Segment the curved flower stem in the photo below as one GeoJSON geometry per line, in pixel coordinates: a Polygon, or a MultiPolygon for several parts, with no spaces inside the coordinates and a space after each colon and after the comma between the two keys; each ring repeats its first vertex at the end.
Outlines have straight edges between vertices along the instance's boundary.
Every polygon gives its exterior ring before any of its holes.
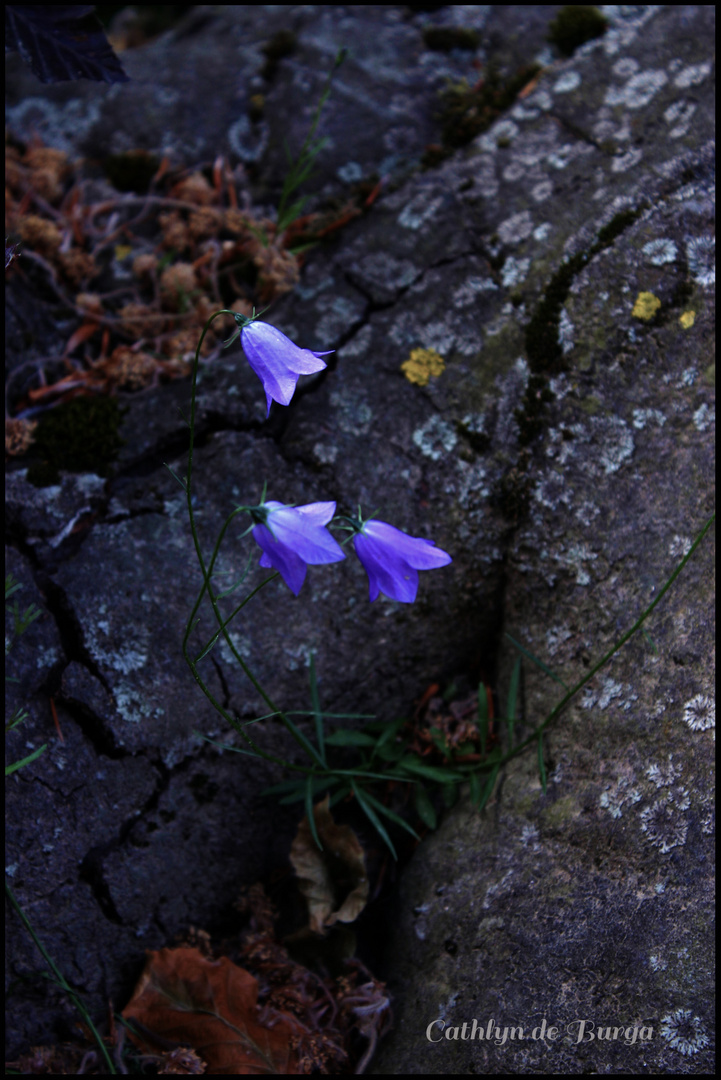
{"type": "MultiPolygon", "coordinates": [[[[192,659],[188,650],[189,637],[196,623],[196,617],[206,589],[221,632],[233,655],[252,684],[272,711],[278,715],[286,729],[316,765],[324,766],[312,745],[291,720],[276,706],[235,648],[227,629],[229,620],[224,620],[211,582],[211,574],[217,558],[222,540],[231,521],[240,509],[232,512],[226,520],[214,548],[209,566],[205,563],[195,520],[192,502],[192,470],[194,447],[197,379],[200,350],[205,336],[213,320],[222,314],[234,317],[236,313],[224,309],[214,313],[205,324],[197,346],[193,364],[191,392],[189,451],[185,483],[186,496],[189,520],[196,553],[203,577],[203,584],[189,617],[183,640],[183,653],[197,683],[216,710],[239,731],[244,739],[259,756],[297,770],[313,773],[314,769],[291,766],[288,762],[262,751],[235,720],[227,713],[205,685],[197,669],[197,661],[192,659]]],[[[241,604],[233,614],[232,618],[257,591],[277,575],[271,575],[241,604]]]]}

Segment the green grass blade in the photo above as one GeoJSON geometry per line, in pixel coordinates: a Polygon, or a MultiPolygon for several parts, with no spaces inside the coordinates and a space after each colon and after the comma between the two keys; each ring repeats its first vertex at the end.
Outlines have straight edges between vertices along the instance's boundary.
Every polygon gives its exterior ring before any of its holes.
{"type": "Polygon", "coordinates": [[[483,791],[480,801],[477,804],[477,810],[482,811],[487,803],[494,789],[500,768],[500,765],[496,765],[491,773],[483,791]]]}
{"type": "Polygon", "coordinates": [[[324,719],[320,707],[315,668],[315,654],[311,652],[310,661],[310,669],[311,701],[315,723],[316,737],[318,745],[320,757],[324,767],[327,767],[326,755],[324,743],[324,719]]]}
{"type": "Polygon", "coordinates": [[[420,783],[415,786],[415,806],[416,810],[424,824],[429,828],[435,830],[437,826],[437,816],[432,803],[425,789],[420,783]]]}
{"type": "Polygon", "coordinates": [[[375,747],[377,742],[373,737],[362,732],[343,730],[339,730],[326,737],[325,744],[338,747],[375,747]]]}
{"type": "Polygon", "coordinates": [[[313,809],[313,776],[308,776],[306,780],[305,791],[305,806],[306,814],[311,832],[318,849],[322,851],[323,847],[320,841],[317,830],[313,809]]]}
{"type": "Polygon", "coordinates": [[[397,861],[397,854],[388,834],[385,828],[373,809],[367,801],[365,795],[357,786],[354,781],[351,781],[351,785],[359,805],[389,849],[395,861],[397,861]]]}
{"type": "Polygon", "coordinates": [[[506,632],[505,637],[525,656],[530,660],[546,674],[555,681],[559,683],[565,690],[569,689],[566,683],[559,677],[546,665],[515,640],[511,635],[506,632]]]}
{"type": "Polygon", "coordinates": [[[415,758],[407,757],[398,763],[394,771],[397,776],[399,770],[404,771],[438,783],[446,783],[463,779],[463,775],[453,770],[437,766],[431,766],[419,761],[415,758]]]}
{"type": "Polygon", "coordinates": [[[547,774],[543,754],[543,733],[540,733],[538,737],[538,759],[539,771],[543,794],[546,795],[547,791],[547,774]]]}
{"type": "Polygon", "coordinates": [[[521,658],[518,656],[513,668],[509,690],[507,705],[508,730],[509,750],[513,745],[513,738],[516,713],[521,666],[521,658]]]}
{"type": "Polygon", "coordinates": [[[5,767],[5,775],[6,777],[34,761],[46,750],[48,744],[45,744],[23,759],[5,767]]]}
{"type": "Polygon", "coordinates": [[[420,838],[411,825],[400,816],[386,806],[367,791],[363,791],[363,795],[371,805],[387,818],[410,833],[414,838],[419,840],[420,838]]]}

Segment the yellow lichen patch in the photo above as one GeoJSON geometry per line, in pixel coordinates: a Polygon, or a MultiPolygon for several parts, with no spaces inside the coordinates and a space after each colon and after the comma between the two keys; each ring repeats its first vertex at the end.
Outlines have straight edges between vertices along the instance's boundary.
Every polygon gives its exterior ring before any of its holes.
{"type": "Polygon", "coordinates": [[[694,324],[696,315],[695,311],[690,310],[685,312],[679,317],[679,321],[683,329],[690,329],[694,324]]]}
{"type": "Polygon", "coordinates": [[[632,311],[633,316],[647,321],[653,318],[661,305],[660,299],[650,292],[640,292],[637,298],[632,311]]]}
{"type": "Polygon", "coordinates": [[[410,382],[420,386],[427,385],[431,377],[438,377],[445,370],[445,363],[442,357],[434,349],[413,349],[408,359],[401,364],[401,369],[406,377],[410,382]]]}

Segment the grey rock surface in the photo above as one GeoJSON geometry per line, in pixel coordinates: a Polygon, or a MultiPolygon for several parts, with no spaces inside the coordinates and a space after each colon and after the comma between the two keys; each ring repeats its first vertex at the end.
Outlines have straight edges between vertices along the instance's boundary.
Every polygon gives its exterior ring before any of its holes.
{"type": "MultiPolygon", "coordinates": [[[[470,74],[470,55],[431,53],[422,43],[423,16],[398,8],[195,8],[189,26],[122,58],[132,82],[121,87],[30,88],[25,75],[11,68],[8,123],[18,133],[86,153],[146,146],[191,164],[224,153],[256,170],[259,192],[271,202],[282,175],[279,130],[299,146],[336,49],[351,47],[329,103],[317,190],[327,197],[362,175],[389,178],[372,211],[309,257],[298,288],[273,309],[273,323],[300,343],[338,350],[326,373],[302,386],[291,407],[265,421],[261,387],[236,348],[202,371],[195,481],[199,527],[206,549],[234,504],[255,502],[266,479],[269,497],[296,503],[332,498],[348,510],[358,504],[452,552],[452,566],[423,576],[417,604],[367,603],[367,579],[354,561],[311,570],[298,601],[278,584],[237,630],[237,641],[272,697],[285,707],[306,707],[309,653],[314,650],[326,708],[398,716],[432,679],[495,667],[504,694],[513,658],[497,640],[502,626],[570,683],[617,639],[659,589],[708,515],[713,504],[713,8],[614,8],[607,35],[554,64],[544,36],[554,8],[445,8],[432,18],[480,30],[479,58],[499,57],[509,72],[539,57],[548,69],[495,127],[433,169],[417,168],[424,146],[439,135],[433,114],[444,78],[470,74]],[[298,51],[278,64],[257,129],[246,118],[247,100],[262,84],[262,43],[291,17],[298,51]],[[416,349],[434,350],[446,366],[424,386],[410,382],[401,366],[416,349]],[[197,86],[217,108],[199,108],[197,86]]],[[[402,875],[385,957],[398,1025],[376,1057],[376,1072],[709,1071],[712,1034],[710,954],[712,646],[710,537],[647,626],[656,651],[639,635],[553,726],[544,745],[550,785],[543,796],[532,754],[511,764],[484,816],[461,804],[419,848],[402,875]],[[426,1029],[480,1021],[531,1026],[546,1022],[653,1027],[653,1040],[548,1044],[426,1039],[426,1029]]],[[[10,748],[13,758],[48,740],[49,751],[8,785],[12,885],[53,957],[100,1013],[109,995],[120,1008],[142,966],[142,953],[226,911],[240,887],[283,863],[298,816],[259,795],[278,775],[198,743],[192,731],[231,738],[185,672],[180,649],[194,560],[179,488],[161,463],[184,469],[186,383],[129,396],[124,448],[114,479],[65,475],[57,488],[35,490],[20,469],[8,475],[9,566],[47,615],[12,654],[32,717],[10,748]],[[52,695],[66,742],[57,743],[48,704],[52,695]]],[[[8,1026],[11,1052],[40,1038],[69,1009],[46,996],[14,987],[8,1026]]],[[[257,715],[262,703],[220,650],[206,665],[211,686],[242,718],[257,715]]],[[[557,698],[528,664],[524,684],[524,721],[537,723],[557,698]]],[[[15,937],[8,947],[11,979],[38,971],[30,944],[15,937]]],[[[243,566],[249,549],[230,542],[222,569],[243,566]]],[[[277,726],[256,725],[263,745],[281,750],[277,726]]]]}

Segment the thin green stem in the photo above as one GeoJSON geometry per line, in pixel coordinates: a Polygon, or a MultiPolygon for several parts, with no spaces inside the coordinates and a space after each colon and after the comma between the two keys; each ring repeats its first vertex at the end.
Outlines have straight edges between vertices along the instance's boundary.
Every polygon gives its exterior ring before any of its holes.
{"type": "Polygon", "coordinates": [[[94,1038],[110,1074],[115,1075],[117,1071],[105,1045],[82,1001],[70,986],[45,949],[35,932],[29,920],[20,906],[9,884],[6,881],[5,888],[8,899],[18,915],[53,975],[55,982],[70,998],[90,1030],[94,1038]]]}
{"type": "Polygon", "coordinates": [[[509,761],[538,738],[545,729],[560,713],[570,701],[594,676],[626,643],[641,627],[659,603],[691,558],[709,530],[715,519],[715,513],[710,517],[687,553],[665,583],[659,593],[634,624],[610,650],[603,656],[581,680],[567,692],[539,726],[510,752],[493,763],[501,765],[509,761]]]}
{"type": "MultiPolygon", "coordinates": [[[[215,699],[199,675],[197,664],[189,654],[188,643],[203,597],[207,591],[220,630],[233,655],[250,681],[272,712],[277,713],[288,732],[309,756],[318,763],[322,764],[313,747],[297,728],[274,703],[252,672],[233,644],[227,629],[228,620],[224,620],[211,581],[211,576],[223,537],[232,519],[240,510],[233,511],[226,520],[214,548],[209,566],[205,562],[196,525],[192,502],[192,470],[194,449],[197,384],[200,350],[206,333],[215,318],[225,314],[235,317],[235,312],[222,310],[213,314],[205,324],[196,349],[192,370],[189,450],[185,484],[188,513],[192,536],[203,579],[203,584],[189,617],[183,640],[183,653],[197,683],[216,710],[238,730],[248,745],[261,757],[291,768],[288,763],[261,750],[215,699]]],[[[260,588],[272,579],[273,575],[259,586],[260,588]]]]}

